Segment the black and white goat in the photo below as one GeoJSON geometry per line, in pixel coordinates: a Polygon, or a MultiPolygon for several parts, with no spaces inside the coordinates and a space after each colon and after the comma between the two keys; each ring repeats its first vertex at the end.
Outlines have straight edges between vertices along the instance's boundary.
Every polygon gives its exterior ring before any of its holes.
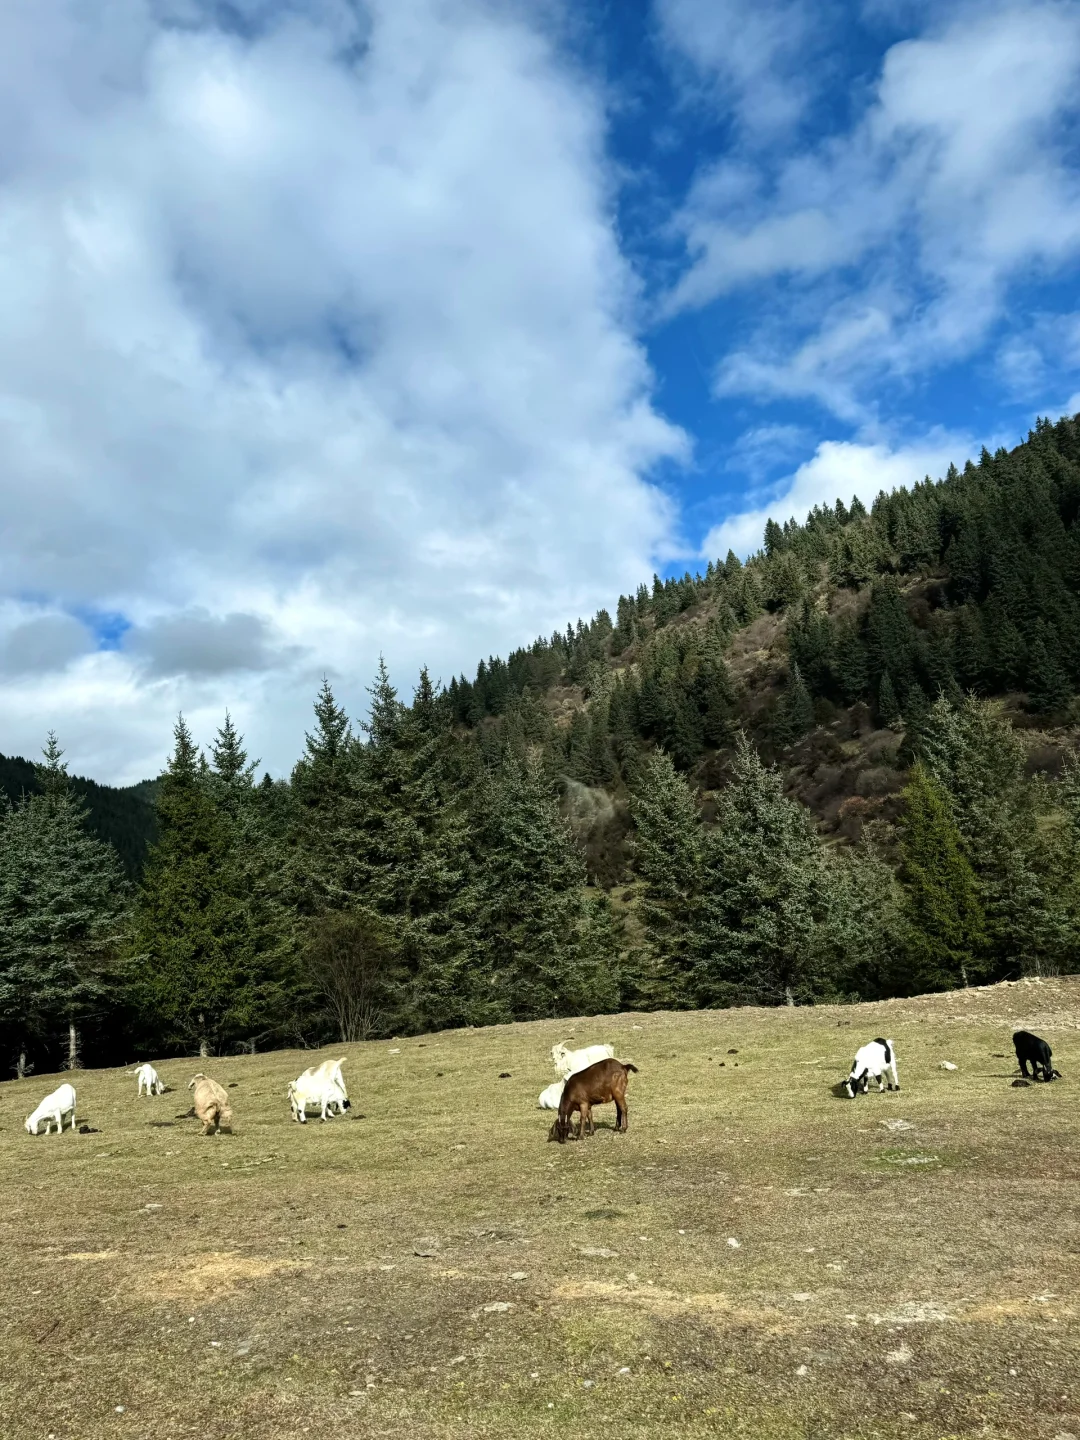
{"type": "Polygon", "coordinates": [[[878,1038],[860,1048],[857,1052],[844,1088],[849,1098],[854,1098],[859,1092],[866,1093],[871,1078],[877,1079],[879,1092],[885,1091],[887,1078],[889,1091],[900,1089],[896,1061],[895,1045],[891,1040],[878,1038]]]}
{"type": "Polygon", "coordinates": [[[1014,1046],[1022,1074],[1027,1078],[1029,1062],[1032,1067],[1032,1079],[1048,1082],[1055,1078],[1060,1078],[1060,1072],[1052,1068],[1052,1051],[1049,1043],[1028,1031],[1017,1031],[1013,1036],[1014,1046]]]}

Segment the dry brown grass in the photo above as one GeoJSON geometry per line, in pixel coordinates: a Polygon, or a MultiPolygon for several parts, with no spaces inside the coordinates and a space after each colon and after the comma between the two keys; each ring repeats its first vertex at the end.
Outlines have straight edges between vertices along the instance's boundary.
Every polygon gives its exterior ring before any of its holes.
{"type": "Polygon", "coordinates": [[[276,1440],[280,1437],[691,1437],[1032,1437],[1080,1436],[1077,1086],[1080,1082],[1080,980],[1034,982],[878,1006],[635,1016],[506,1027],[343,1047],[356,1117],[301,1129],[289,1121],[284,1084],[315,1057],[300,1052],[158,1065],[173,1093],[137,1102],[134,1078],[107,1071],[79,1075],[79,1118],[100,1133],[28,1138],[20,1123],[52,1080],[44,1076],[0,1086],[1,1434],[68,1440],[120,1437],[276,1440]],[[550,1074],[547,1047],[571,1036],[580,1043],[608,1038],[642,1070],[630,1080],[630,1132],[559,1147],[545,1143],[550,1118],[533,1107],[550,1074]],[[849,1102],[833,1095],[858,1043],[879,1033],[896,1039],[903,1091],[849,1102]],[[187,1110],[186,1080],[200,1067],[231,1085],[236,1134],[205,1138],[187,1110]],[[1063,1081],[1014,1090],[1010,1032],[1020,1023],[1050,1038],[1063,1081]]]}

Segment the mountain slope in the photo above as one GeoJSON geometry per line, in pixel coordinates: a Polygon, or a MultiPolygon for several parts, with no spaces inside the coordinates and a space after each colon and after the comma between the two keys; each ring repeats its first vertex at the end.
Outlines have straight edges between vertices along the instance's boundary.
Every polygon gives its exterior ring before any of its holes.
{"type": "Polygon", "coordinates": [[[934,697],[972,692],[999,699],[1014,726],[1025,733],[1032,768],[1055,774],[1077,737],[1076,695],[1080,685],[1080,428],[1076,417],[1038,424],[1022,444],[950,470],[942,480],[879,496],[869,511],[857,500],[816,507],[803,523],[768,521],[762,550],[743,565],[732,553],[700,574],[645,585],[587,622],[480,665],[473,681],[460,676],[449,688],[455,721],[490,747],[518,734],[545,747],[552,770],[565,778],[569,814],[586,831],[596,877],[610,884],[619,874],[619,809],[644,750],[660,743],[707,796],[723,782],[736,728],[745,728],[766,757],[780,762],[789,791],[809,806],[826,833],[857,840],[867,820],[891,820],[921,724],[934,697]],[[605,791],[616,807],[583,803],[577,785],[605,791]]]}
{"type": "MultiPolygon", "coordinates": [[[[95,835],[114,846],[129,877],[138,878],[147,853],[157,834],[154,800],[157,782],[149,781],[123,788],[111,787],[83,777],[72,777],[72,786],[89,810],[88,827],[95,835]]],[[[34,765],[21,757],[0,755],[0,791],[14,804],[23,793],[37,793],[40,789],[34,765]]]]}

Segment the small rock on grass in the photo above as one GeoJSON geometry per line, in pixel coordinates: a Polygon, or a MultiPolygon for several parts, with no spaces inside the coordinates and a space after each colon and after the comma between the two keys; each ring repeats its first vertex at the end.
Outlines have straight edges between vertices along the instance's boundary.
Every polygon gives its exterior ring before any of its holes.
{"type": "Polygon", "coordinates": [[[618,1252],[602,1247],[584,1246],[579,1248],[579,1251],[582,1255],[593,1258],[617,1258],[618,1252]]]}
{"type": "Polygon", "coordinates": [[[437,1255],[440,1248],[440,1241],[435,1237],[428,1236],[418,1238],[414,1243],[414,1255],[429,1258],[437,1255]]]}
{"type": "Polygon", "coordinates": [[[1025,1079],[1016,1079],[1012,1081],[1012,1088],[1029,1088],[1030,1082],[1025,1079]]]}
{"type": "Polygon", "coordinates": [[[728,1246],[734,1249],[741,1248],[741,1241],[733,1237],[729,1237],[726,1242],[728,1246]]]}
{"type": "Polygon", "coordinates": [[[484,1313],[507,1313],[512,1307],[509,1302],[496,1301],[482,1307],[484,1313]]]}
{"type": "Polygon", "coordinates": [[[956,1071],[959,1067],[954,1063],[944,1059],[940,1064],[939,1068],[949,1071],[956,1071]]]}

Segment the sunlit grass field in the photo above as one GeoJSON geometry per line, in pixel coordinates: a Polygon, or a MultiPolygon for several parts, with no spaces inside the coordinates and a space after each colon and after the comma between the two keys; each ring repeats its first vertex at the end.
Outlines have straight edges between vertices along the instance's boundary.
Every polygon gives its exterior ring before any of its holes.
{"type": "Polygon", "coordinates": [[[78,1120],[96,1133],[28,1137],[21,1122],[58,1078],[43,1075],[0,1085],[0,1433],[35,1440],[317,1437],[791,1437],[1024,1437],[1033,1440],[1080,1436],[1080,1105],[1080,980],[1048,980],[868,1006],[636,1015],[531,1024],[259,1056],[159,1063],[170,1094],[137,1101],[134,1077],[118,1071],[78,1073],[78,1120]],[[641,1070],[629,1080],[630,1133],[615,1135],[613,1107],[600,1110],[595,1139],[555,1146],[535,1097],[555,1077],[547,1051],[555,1040],[609,1041],[641,1070]],[[353,1114],[329,1123],[292,1124],[284,1087],[308,1063],[345,1054],[353,1114]],[[859,1043],[880,1034],[896,1040],[902,1092],[847,1100],[834,1093],[859,1043]],[[231,1088],[236,1133],[203,1138],[185,1085],[200,1067],[231,1088]],[[1010,1032],[1022,1025],[1049,1038],[1062,1081],[1017,1089],[1010,1032]]]}

